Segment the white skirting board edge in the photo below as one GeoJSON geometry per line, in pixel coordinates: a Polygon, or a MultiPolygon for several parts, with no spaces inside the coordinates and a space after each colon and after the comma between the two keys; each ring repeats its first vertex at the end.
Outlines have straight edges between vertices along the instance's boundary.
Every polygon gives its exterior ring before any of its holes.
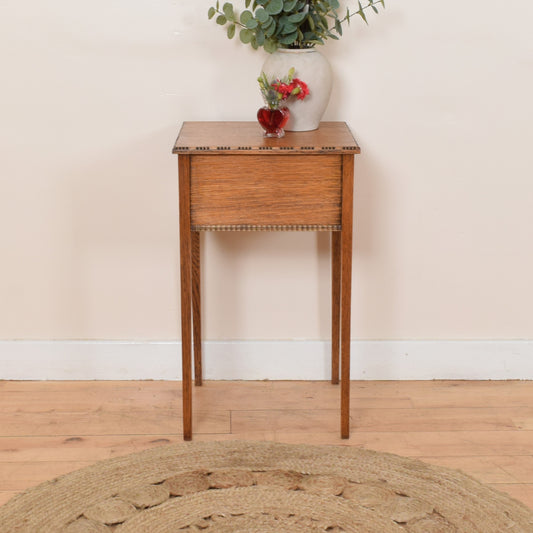
{"type": "MultiPolygon", "coordinates": [[[[0,380],[181,380],[181,342],[75,341],[0,341],[0,380]]],[[[367,380],[413,380],[454,379],[477,380],[533,379],[533,341],[352,341],[351,378],[367,380]]],[[[204,378],[215,380],[325,380],[330,378],[330,343],[326,341],[208,341],[203,343],[204,355],[204,378]]]]}

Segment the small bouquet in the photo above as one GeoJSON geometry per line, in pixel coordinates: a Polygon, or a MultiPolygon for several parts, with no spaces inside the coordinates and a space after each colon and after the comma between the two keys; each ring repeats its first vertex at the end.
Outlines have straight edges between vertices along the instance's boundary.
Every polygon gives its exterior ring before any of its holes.
{"type": "Polygon", "coordinates": [[[309,94],[309,90],[307,84],[301,80],[294,77],[295,71],[294,67],[289,70],[288,75],[281,79],[277,78],[269,81],[264,71],[258,79],[261,92],[265,102],[269,109],[278,109],[289,97],[294,96],[299,100],[304,100],[309,94]]]}
{"type": "Polygon", "coordinates": [[[284,105],[290,97],[295,97],[299,100],[304,100],[309,94],[309,89],[306,83],[299,79],[294,77],[296,70],[292,67],[284,78],[276,78],[270,81],[263,71],[258,79],[261,92],[266,105],[258,110],[257,117],[259,122],[264,131],[265,137],[282,138],[285,134],[284,128],[290,117],[290,113],[289,108],[284,105]]]}

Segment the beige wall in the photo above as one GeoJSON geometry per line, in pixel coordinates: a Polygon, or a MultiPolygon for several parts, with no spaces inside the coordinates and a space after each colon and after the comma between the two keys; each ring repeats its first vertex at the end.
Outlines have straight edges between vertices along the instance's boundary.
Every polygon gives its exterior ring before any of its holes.
{"type": "MultiPolygon", "coordinates": [[[[222,30],[205,18],[210,0],[148,2],[55,0],[50,2],[7,0],[0,4],[1,75],[0,104],[1,157],[0,162],[0,339],[174,339],[178,337],[177,164],[169,152],[182,120],[252,120],[261,102],[255,80],[265,56],[226,39],[222,30]]],[[[348,121],[364,150],[356,165],[356,197],[353,323],[354,337],[369,339],[507,339],[533,337],[533,103],[533,2],[517,0],[505,14],[497,0],[475,0],[452,7],[449,2],[391,0],[385,13],[371,19],[369,28],[355,20],[343,39],[323,48],[335,70],[335,86],[326,119],[348,121]]],[[[328,338],[329,323],[329,237],[315,234],[209,234],[202,243],[205,256],[205,328],[208,339],[328,338]]]]}

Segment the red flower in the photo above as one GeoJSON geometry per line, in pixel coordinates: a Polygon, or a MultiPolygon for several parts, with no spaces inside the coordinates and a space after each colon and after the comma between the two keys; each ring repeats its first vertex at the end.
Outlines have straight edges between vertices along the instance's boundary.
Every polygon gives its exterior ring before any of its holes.
{"type": "Polygon", "coordinates": [[[278,95],[278,101],[285,101],[291,96],[296,96],[298,100],[303,100],[310,94],[307,84],[298,78],[289,78],[285,79],[291,83],[286,83],[278,78],[271,82],[270,86],[278,95]]]}
{"type": "Polygon", "coordinates": [[[302,100],[306,99],[304,98],[309,95],[309,90],[307,84],[301,80],[297,78],[294,78],[292,84],[290,85],[295,85],[298,90],[298,92],[294,92],[292,93],[297,95],[297,99],[302,100]]]}
{"type": "Polygon", "coordinates": [[[283,100],[287,99],[291,94],[292,90],[291,85],[287,85],[287,84],[280,81],[281,80],[276,80],[276,81],[272,83],[272,87],[281,95],[283,100]]]}

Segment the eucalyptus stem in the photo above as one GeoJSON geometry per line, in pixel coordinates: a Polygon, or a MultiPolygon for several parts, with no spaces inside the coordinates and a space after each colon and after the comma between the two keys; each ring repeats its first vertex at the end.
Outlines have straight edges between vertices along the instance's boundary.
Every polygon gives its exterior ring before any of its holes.
{"type": "MultiPolygon", "coordinates": [[[[237,18],[233,18],[235,19],[228,19],[228,21],[239,26],[243,28],[246,28],[246,26],[239,21],[238,22],[237,18]]],[[[222,11],[219,10],[221,9],[215,9],[216,14],[221,15],[226,17],[226,14],[222,11]]]]}
{"type": "MultiPolygon", "coordinates": [[[[377,0],[377,2],[374,2],[373,1],[369,3],[365,6],[361,6],[359,10],[350,13],[348,9],[348,11],[346,15],[343,19],[338,19],[340,24],[344,23],[344,22],[348,21],[348,24],[352,16],[358,15],[362,17],[364,21],[368,24],[366,17],[363,16],[363,12],[364,10],[374,6],[375,4],[376,3],[381,3],[384,7],[384,1],[380,0],[377,0]]],[[[331,27],[330,31],[334,29],[335,29],[335,27],[331,27]]]]}

